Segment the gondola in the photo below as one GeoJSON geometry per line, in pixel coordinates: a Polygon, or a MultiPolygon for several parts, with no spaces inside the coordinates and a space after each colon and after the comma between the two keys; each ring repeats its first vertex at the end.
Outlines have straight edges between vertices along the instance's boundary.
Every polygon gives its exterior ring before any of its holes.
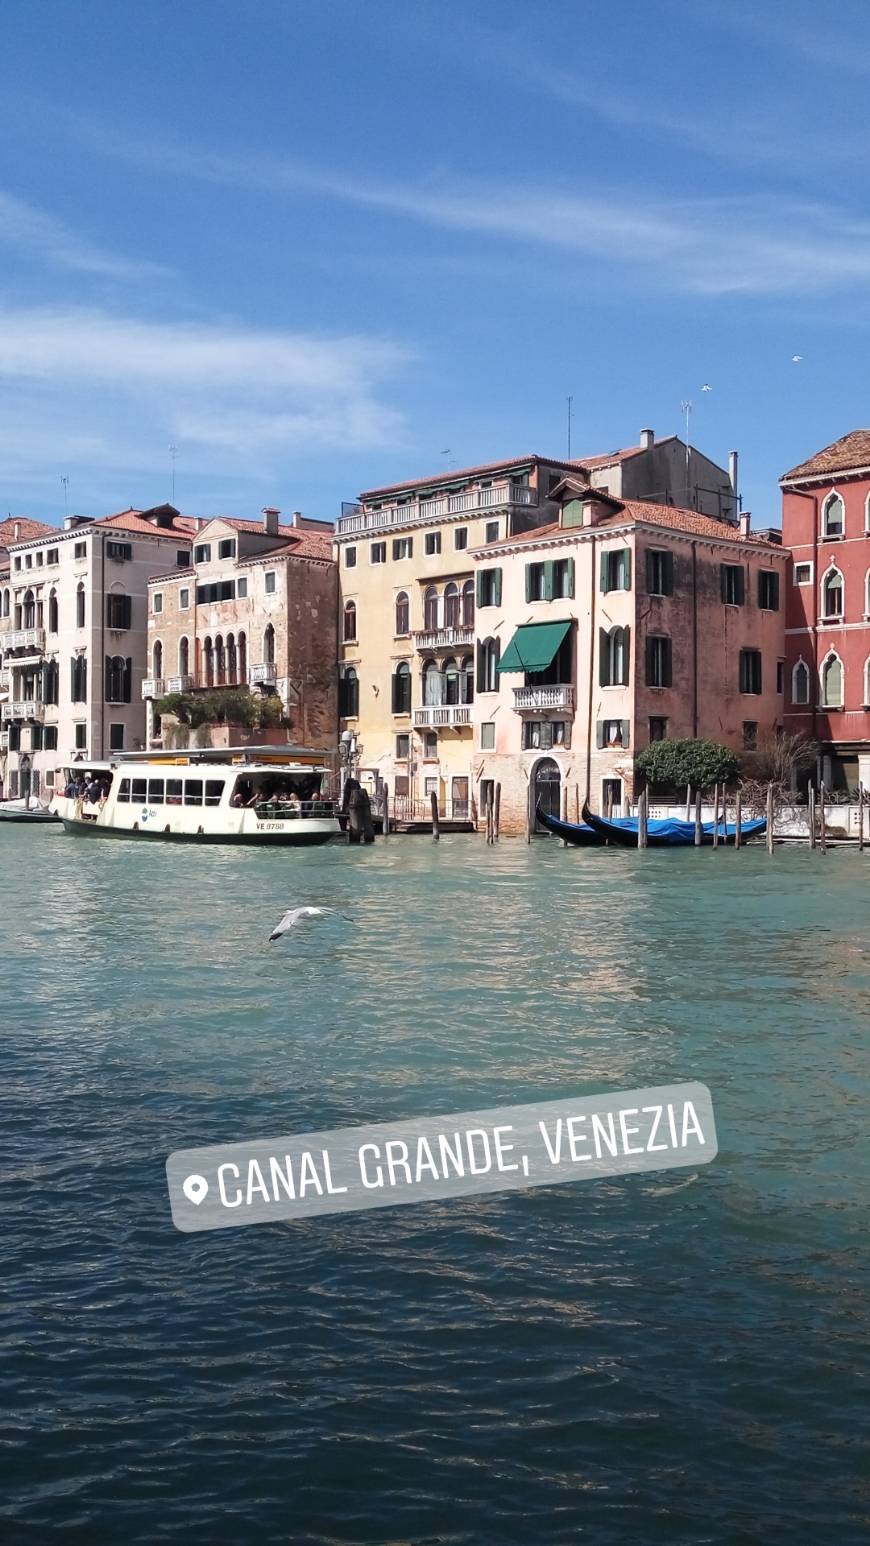
{"type": "Polygon", "coordinates": [[[536,811],[537,819],[553,834],[572,846],[603,846],[604,838],[589,824],[568,822],[545,812],[539,806],[536,811]]]}
{"type": "MultiPolygon", "coordinates": [[[[638,817],[608,819],[595,815],[585,803],[582,814],[585,823],[596,831],[601,839],[619,846],[638,847],[638,817]]],[[[667,847],[692,846],[695,842],[695,823],[674,818],[647,820],[647,842],[649,847],[667,847]]],[[[749,819],[741,824],[741,840],[759,836],[766,830],[766,819],[749,819]]],[[[736,829],[734,823],[718,822],[718,838],[721,843],[733,845],[736,829]]],[[[713,846],[715,822],[701,823],[701,846],[713,846]]]]}

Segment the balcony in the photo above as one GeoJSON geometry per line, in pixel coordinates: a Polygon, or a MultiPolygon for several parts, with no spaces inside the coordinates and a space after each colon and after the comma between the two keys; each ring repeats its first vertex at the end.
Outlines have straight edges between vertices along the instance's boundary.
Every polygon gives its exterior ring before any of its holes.
{"type": "Polygon", "coordinates": [[[428,705],[413,709],[413,722],[415,728],[456,728],[471,725],[471,705],[428,705]]]}
{"type": "Polygon", "coordinates": [[[336,525],[337,537],[368,533],[425,521],[433,521],[453,516],[509,507],[538,505],[538,495],[536,490],[526,485],[503,481],[486,488],[475,488],[427,499],[415,499],[368,510],[361,506],[345,504],[336,525]]]}
{"type": "Polygon", "coordinates": [[[455,626],[432,629],[417,630],[412,633],[416,649],[427,652],[445,648],[468,647],[473,645],[475,635],[473,626],[455,626]]]}
{"type": "Polygon", "coordinates": [[[42,722],[44,718],[45,708],[43,703],[33,700],[18,700],[4,704],[0,710],[0,717],[4,721],[21,720],[42,722]]]}
{"type": "Polygon", "coordinates": [[[275,686],[277,678],[276,667],[274,663],[259,663],[250,665],[249,674],[249,685],[275,686]]]}
{"type": "Polygon", "coordinates": [[[9,631],[0,636],[4,652],[25,648],[29,648],[40,652],[44,649],[45,637],[45,630],[42,626],[9,631]]]}
{"type": "Polygon", "coordinates": [[[514,688],[514,710],[520,712],[554,710],[561,710],[573,713],[575,706],[575,694],[573,685],[563,684],[532,686],[514,688]]]}
{"type": "Polygon", "coordinates": [[[0,690],[8,690],[10,685],[10,672],[9,668],[0,668],[0,690]]]}
{"type": "Polygon", "coordinates": [[[183,675],[172,676],[166,679],[165,684],[165,690],[169,693],[182,693],[191,690],[194,686],[194,677],[190,674],[181,674],[183,675]]]}
{"type": "Polygon", "coordinates": [[[9,730],[0,731],[0,751],[4,751],[8,750],[9,744],[9,730]]]}
{"type": "Polygon", "coordinates": [[[158,699],[164,696],[165,692],[165,684],[164,679],[156,678],[152,679],[143,679],[141,686],[141,695],[143,699],[158,699]]]}

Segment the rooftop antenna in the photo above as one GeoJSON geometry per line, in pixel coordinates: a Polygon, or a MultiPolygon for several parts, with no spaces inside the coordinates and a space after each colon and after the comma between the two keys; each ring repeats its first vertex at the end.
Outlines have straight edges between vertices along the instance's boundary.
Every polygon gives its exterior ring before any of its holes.
{"type": "MultiPolygon", "coordinates": [[[[452,448],[446,448],[441,451],[441,456],[448,458],[452,456],[452,448]]],[[[455,462],[451,460],[446,463],[447,470],[455,467],[455,462]]]]}
{"type": "Polygon", "coordinates": [[[62,475],[60,480],[63,486],[64,492],[65,518],[69,515],[68,501],[69,475],[62,475]]]}
{"type": "Polygon", "coordinates": [[[693,403],[685,398],[680,404],[681,409],[685,417],[685,449],[686,471],[686,497],[687,503],[691,492],[690,483],[690,432],[689,428],[690,416],[693,410],[693,403]]]}
{"type": "Polygon", "coordinates": [[[171,444],[168,449],[171,461],[171,495],[170,502],[174,507],[175,503],[175,468],[177,453],[177,445],[171,444]]]}
{"type": "Polygon", "coordinates": [[[572,420],[573,396],[569,395],[566,399],[567,407],[567,458],[570,462],[572,450],[572,420]]]}

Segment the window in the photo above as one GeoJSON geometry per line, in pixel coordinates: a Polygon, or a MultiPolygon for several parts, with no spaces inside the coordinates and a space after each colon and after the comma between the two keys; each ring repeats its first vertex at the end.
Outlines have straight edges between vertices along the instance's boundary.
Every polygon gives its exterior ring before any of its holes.
{"type": "Polygon", "coordinates": [[[523,721],[521,735],[521,749],[526,750],[549,750],[556,745],[568,749],[571,741],[571,727],[568,721],[523,721]]]}
{"type": "Polygon", "coordinates": [[[810,678],[808,665],[800,660],[793,669],[792,678],[792,702],[796,705],[807,705],[809,701],[810,678]]]}
{"type": "Polygon", "coordinates": [[[83,541],[74,543],[74,560],[85,559],[87,556],[87,543],[83,541]]]}
{"type": "Polygon", "coordinates": [[[52,633],[57,633],[59,625],[59,617],[57,593],[53,588],[49,594],[48,611],[48,631],[52,633]]]}
{"type": "Polygon", "coordinates": [[[156,679],[161,679],[163,675],[163,649],[162,642],[158,640],[154,642],[152,653],[152,676],[156,679]]]}
{"type": "Polygon", "coordinates": [[[487,522],[485,526],[485,542],[488,544],[497,541],[499,537],[499,522],[496,520],[487,522]]]}
{"type": "Polygon", "coordinates": [[[177,567],[186,567],[190,566],[191,556],[190,550],[177,550],[176,555],[176,563],[177,567]]]}
{"type": "Polygon", "coordinates": [[[36,551],[35,558],[36,567],[42,567],[44,564],[44,555],[41,549],[36,551]]]}
{"type": "Polygon", "coordinates": [[[180,589],[179,594],[179,610],[187,610],[190,606],[190,589],[185,587],[180,589]]]}
{"type": "Polygon", "coordinates": [[[216,602],[235,599],[236,583],[233,579],[224,581],[201,583],[197,584],[195,593],[197,605],[212,604],[216,602]]]}
{"type": "Polygon", "coordinates": [[[425,760],[438,760],[438,737],[436,732],[432,731],[426,731],[423,736],[424,756],[425,760]]]}
{"type": "Polygon", "coordinates": [[[480,730],[480,746],[481,750],[495,750],[495,721],[489,721],[481,723],[480,730]]]}
{"type": "Polygon", "coordinates": [[[460,594],[456,582],[451,582],[445,587],[444,596],[444,628],[455,628],[459,626],[461,609],[460,604],[460,594]]]}
{"type": "Polygon", "coordinates": [[[266,571],[264,578],[264,589],[266,594],[274,594],[276,589],[276,571],[266,571]]]}
{"type": "Polygon", "coordinates": [[[221,779],[213,780],[205,780],[205,806],[216,806],[220,804],[225,787],[225,780],[221,779]]]}
{"type": "Polygon", "coordinates": [[[743,750],[753,751],[757,749],[758,729],[758,723],[753,721],[744,721],[742,726],[743,736],[743,750]]]}
{"type": "Polygon", "coordinates": [[[187,778],[184,783],[184,806],[202,806],[204,794],[203,781],[199,779],[193,779],[187,778]]]}
{"type": "Polygon", "coordinates": [[[82,750],[86,749],[87,742],[86,738],[87,734],[87,724],[79,722],[74,726],[74,742],[76,750],[82,750]]]}
{"type": "Polygon", "coordinates": [[[85,625],[85,586],[80,582],[77,588],[76,595],[76,626],[82,629],[85,625]]]}
{"type": "Polygon", "coordinates": [[[843,500],[839,494],[831,493],[825,501],[822,512],[822,534],[824,538],[831,538],[843,536],[845,523],[845,509],[843,500]]]}
{"type": "Polygon", "coordinates": [[[413,553],[413,540],[410,536],[393,539],[392,552],[393,560],[402,560],[411,558],[413,553]]]}
{"type": "Polygon", "coordinates": [[[629,678],[630,648],[630,628],[615,627],[610,630],[599,629],[599,686],[623,686],[628,684],[629,678]]]}
{"type": "Polygon", "coordinates": [[[58,726],[45,726],[43,733],[43,746],[45,750],[53,751],[57,750],[58,742],[58,726]]]}
{"type": "Polygon", "coordinates": [[[740,606],[744,604],[745,596],[745,571],[742,565],[720,564],[720,580],[721,598],[724,604],[740,606]]]}
{"type": "Polygon", "coordinates": [[[780,659],[777,663],[776,672],[776,690],[781,695],[784,691],[785,661],[780,659]]]}
{"type": "Polygon", "coordinates": [[[163,778],[153,778],[148,780],[148,804],[163,804],[165,800],[165,782],[163,778]]]}
{"type": "Polygon", "coordinates": [[[357,612],[356,605],[353,601],[349,601],[345,604],[343,616],[343,638],[344,642],[356,641],[357,636],[357,612]]]}
{"type": "Polygon", "coordinates": [[[411,670],[407,662],[401,662],[397,667],[392,679],[392,714],[409,714],[411,710],[411,670]]]}
{"type": "Polygon", "coordinates": [[[400,591],[395,598],[395,634],[400,637],[409,634],[409,598],[407,592],[400,591]]]}
{"type": "Polygon", "coordinates": [[[762,690],[762,663],[761,652],[756,649],[741,649],[739,663],[739,692],[746,694],[760,694],[762,690]]]}
{"type": "Polygon", "coordinates": [[[211,561],[211,543],[203,543],[194,547],[194,559],[195,563],[203,563],[211,561]]]}
{"type": "Polygon", "coordinates": [[[667,729],[668,723],[667,718],[659,716],[650,716],[648,723],[649,741],[652,743],[667,739],[667,729]]]}
{"type": "Polygon", "coordinates": [[[629,548],[624,548],[602,552],[600,556],[600,589],[604,594],[616,590],[629,590],[631,586],[631,554],[629,548]]]}
{"type": "Polygon", "coordinates": [[[500,606],[502,594],[502,568],[490,568],[477,571],[477,603],[478,607],[500,606]]]}
{"type": "Polygon", "coordinates": [[[660,635],[648,635],[646,642],[646,686],[660,688],[670,687],[672,683],[672,642],[670,636],[660,635]]]}
{"type": "Polygon", "coordinates": [[[152,609],[155,614],[163,613],[163,593],[154,593],[152,599],[152,609]]]}
{"type": "Polygon", "coordinates": [[[844,614],[844,595],[843,576],[837,568],[831,568],[825,575],[822,585],[822,618],[827,619],[841,618],[844,614]]]}
{"type": "Polygon", "coordinates": [[[454,550],[466,550],[468,543],[468,529],[465,527],[457,527],[454,531],[454,550]]]}
{"type": "Polygon", "coordinates": [[[828,656],[823,664],[821,673],[822,701],[822,706],[830,708],[842,708],[844,699],[844,689],[843,666],[838,656],[834,653],[828,656]]]}
{"type": "Polygon", "coordinates": [[[110,751],[122,751],[124,747],[124,734],[125,728],[122,723],[110,723],[109,730],[109,745],[110,751]]]}
{"type": "Polygon", "coordinates": [[[526,602],[541,601],[547,599],[547,565],[541,561],[526,565],[525,575],[526,579],[526,602]]]}
{"type": "Polygon", "coordinates": [[[22,566],[21,559],[21,555],[16,555],[14,559],[14,570],[20,570],[22,566]]]}
{"type": "Polygon", "coordinates": [[[269,623],[264,631],[263,640],[263,655],[264,663],[274,667],[275,660],[275,632],[273,624],[269,623]]]}
{"type": "Polygon", "coordinates": [[[344,558],[345,568],[349,569],[357,567],[357,548],[354,546],[347,546],[345,550],[344,558]]]}
{"type": "Polygon", "coordinates": [[[132,657],[106,656],[105,661],[105,693],[106,701],[112,703],[131,703],[132,667],[132,657]]]}
{"type": "Polygon", "coordinates": [[[236,554],[236,540],[232,538],[226,538],[220,540],[218,544],[218,559],[227,559],[234,558],[236,554]]]}
{"type": "Polygon", "coordinates": [[[248,581],[247,577],[240,577],[236,583],[236,593],[239,599],[245,599],[248,595],[248,581]]]}
{"type": "Polygon", "coordinates": [[[574,558],[555,560],[553,567],[553,596],[561,599],[574,598],[574,558]]]}
{"type": "Polygon", "coordinates": [[[183,635],[178,644],[178,669],[179,675],[185,676],[189,675],[189,639],[183,635]]]}
{"type": "Polygon", "coordinates": [[[434,794],[437,796],[439,792],[439,780],[436,774],[435,776],[427,776],[424,780],[424,792],[426,797],[431,800],[431,796],[434,794]]]}
{"type": "Polygon", "coordinates": [[[435,631],[439,625],[439,600],[438,591],[433,585],[426,589],[424,596],[424,628],[429,631],[435,631]]]}
{"type": "Polygon", "coordinates": [[[396,736],[396,760],[407,760],[410,753],[410,735],[406,733],[396,736]]]}
{"type": "Polygon", "coordinates": [[[370,549],[370,560],[372,564],[382,564],[386,562],[386,541],[378,541],[372,543],[370,549]]]}
{"type": "Polygon", "coordinates": [[[761,609],[772,611],[779,611],[779,572],[760,570],[758,574],[758,604],[761,609]]]}
{"type": "Polygon", "coordinates": [[[118,562],[122,562],[131,560],[133,555],[131,543],[119,541],[107,541],[106,546],[106,554],[108,558],[118,562]]]}
{"type": "Polygon", "coordinates": [[[597,722],[597,728],[596,743],[599,749],[604,748],[626,748],[629,744],[630,721],[620,719],[610,719],[597,722]]]}
{"type": "Polygon", "coordinates": [[[81,654],[73,657],[71,661],[71,702],[85,702],[87,698],[87,661],[85,655],[81,654]]]}
{"type": "Polygon", "coordinates": [[[343,718],[354,718],[358,716],[359,710],[359,683],[356,670],[352,667],[348,667],[339,678],[339,715],[343,718]]]}
{"type": "Polygon", "coordinates": [[[425,533],[424,549],[427,556],[440,554],[441,550],[441,533],[439,531],[425,533]]]}
{"type": "Polygon", "coordinates": [[[466,628],[473,628],[475,618],[475,582],[470,579],[464,582],[462,592],[462,626],[466,628]]]}
{"type": "Polygon", "coordinates": [[[459,670],[455,659],[451,658],[443,662],[442,675],[444,690],[444,696],[443,701],[448,705],[456,705],[460,702],[459,693],[459,670]]]}
{"type": "Polygon", "coordinates": [[[117,798],[118,803],[129,803],[130,799],[130,778],[123,778],[120,782],[118,789],[117,798]]]}
{"type": "Polygon", "coordinates": [[[673,594],[674,586],[674,565],[672,553],[668,550],[648,549],[646,556],[647,584],[647,594],[659,596],[669,596],[673,594]]]}
{"type": "Polygon", "coordinates": [[[807,585],[812,583],[813,567],[812,563],[808,562],[798,562],[793,564],[793,581],[795,585],[807,585]]]}
{"type": "Polygon", "coordinates": [[[179,778],[170,778],[166,780],[166,804],[180,805],[182,802],[183,781],[179,778]]]}
{"type": "Polygon", "coordinates": [[[47,550],[46,555],[46,561],[48,565],[56,565],[59,561],[59,552],[57,548],[47,550]]]}
{"type": "Polygon", "coordinates": [[[112,593],[106,597],[106,624],[109,629],[126,630],[131,627],[132,613],[131,596],[124,594],[112,593]]]}
{"type": "Polygon", "coordinates": [[[498,678],[497,669],[500,656],[500,643],[498,639],[490,638],[477,643],[477,692],[494,692],[498,690],[498,678]]]}

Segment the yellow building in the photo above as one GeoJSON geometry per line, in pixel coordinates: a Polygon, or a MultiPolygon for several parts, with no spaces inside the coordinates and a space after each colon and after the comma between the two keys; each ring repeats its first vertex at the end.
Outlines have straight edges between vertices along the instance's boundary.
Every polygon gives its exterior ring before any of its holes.
{"type": "Polygon", "coordinates": [[[363,783],[374,793],[386,785],[399,815],[405,802],[423,801],[436,791],[443,813],[460,817],[469,815],[472,784],[472,708],[477,670],[475,655],[475,569],[470,554],[476,548],[556,520],[558,509],[549,495],[572,466],[533,455],[367,491],[356,504],[344,506],[336,531],[341,597],[339,668],[341,730],[355,735],[353,765],[363,783]]]}

